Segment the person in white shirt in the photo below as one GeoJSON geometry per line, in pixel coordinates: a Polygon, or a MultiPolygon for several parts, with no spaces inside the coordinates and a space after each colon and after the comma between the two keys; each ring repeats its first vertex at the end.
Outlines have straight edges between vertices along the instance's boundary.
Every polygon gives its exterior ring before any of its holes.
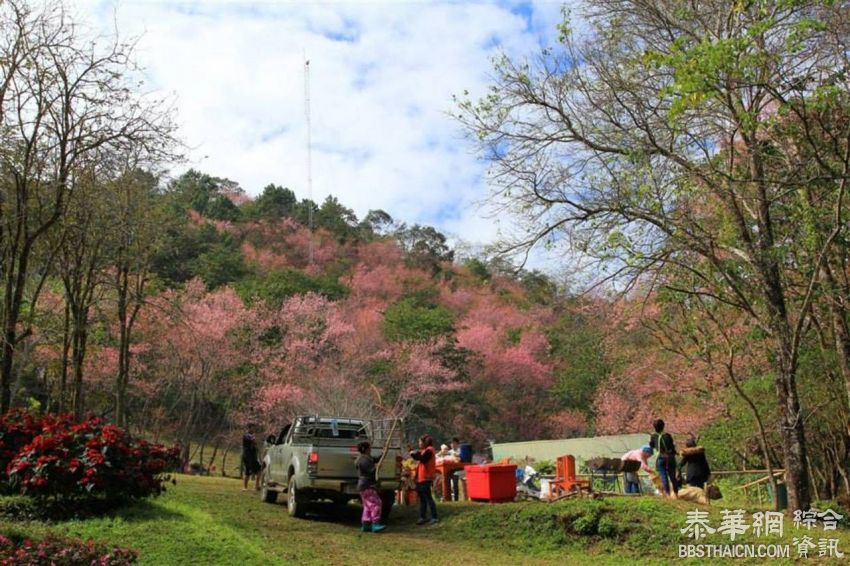
{"type": "MultiPolygon", "coordinates": [[[[653,450],[649,445],[645,445],[639,449],[632,450],[623,455],[620,459],[624,462],[629,461],[640,462],[640,468],[650,474],[654,474],[648,463],[648,458],[653,454],[653,450]]],[[[627,494],[634,494],[639,493],[639,482],[636,472],[625,472],[625,490],[627,494]]]]}
{"type": "MultiPolygon", "coordinates": [[[[459,470],[452,473],[450,477],[452,497],[453,501],[459,501],[459,489],[460,477],[465,472],[459,470]]],[[[459,462],[461,461],[460,446],[459,438],[453,437],[451,440],[451,446],[448,452],[450,456],[454,457],[459,462]]]]}

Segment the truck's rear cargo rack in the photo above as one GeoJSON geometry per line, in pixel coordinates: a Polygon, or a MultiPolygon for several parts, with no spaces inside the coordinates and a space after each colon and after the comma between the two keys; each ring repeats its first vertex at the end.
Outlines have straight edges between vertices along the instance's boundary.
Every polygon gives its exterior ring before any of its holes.
{"type": "Polygon", "coordinates": [[[370,420],[362,419],[309,416],[296,418],[293,426],[292,437],[295,442],[304,443],[329,440],[354,441],[368,440],[376,450],[395,449],[402,449],[404,441],[404,434],[403,419],[376,419],[370,420]]]}

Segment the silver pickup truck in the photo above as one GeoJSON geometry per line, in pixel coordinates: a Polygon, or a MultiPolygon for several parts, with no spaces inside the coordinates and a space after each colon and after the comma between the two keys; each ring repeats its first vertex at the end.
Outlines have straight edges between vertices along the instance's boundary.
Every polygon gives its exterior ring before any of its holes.
{"type": "Polygon", "coordinates": [[[357,487],[358,474],[354,464],[358,455],[357,444],[367,439],[372,445],[372,456],[378,461],[387,452],[382,466],[378,473],[378,488],[382,498],[384,520],[388,517],[394,501],[394,492],[400,487],[403,437],[403,421],[397,419],[373,420],[319,416],[301,416],[285,427],[272,445],[268,446],[266,456],[267,465],[263,475],[261,498],[268,503],[275,503],[280,492],[286,494],[288,511],[291,516],[303,517],[310,501],[328,500],[338,504],[346,504],[349,500],[359,498],[357,487]]]}

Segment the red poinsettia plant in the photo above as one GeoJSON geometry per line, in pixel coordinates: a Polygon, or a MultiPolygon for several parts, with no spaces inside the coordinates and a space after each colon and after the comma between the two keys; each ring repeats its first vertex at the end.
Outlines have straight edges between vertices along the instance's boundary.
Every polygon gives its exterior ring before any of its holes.
{"type": "Polygon", "coordinates": [[[91,417],[76,423],[71,415],[45,415],[38,417],[30,415],[6,414],[0,422],[0,435],[0,454],[7,455],[16,451],[4,466],[8,485],[12,491],[36,497],[78,497],[101,496],[107,499],[140,498],[160,494],[169,478],[167,472],[179,466],[179,450],[132,437],[127,431],[106,423],[100,417],[91,417]]]}
{"type": "Polygon", "coordinates": [[[3,475],[6,471],[9,464],[18,454],[23,447],[28,444],[41,433],[44,416],[21,410],[12,410],[4,414],[0,414],[0,483],[5,479],[3,475]]]}

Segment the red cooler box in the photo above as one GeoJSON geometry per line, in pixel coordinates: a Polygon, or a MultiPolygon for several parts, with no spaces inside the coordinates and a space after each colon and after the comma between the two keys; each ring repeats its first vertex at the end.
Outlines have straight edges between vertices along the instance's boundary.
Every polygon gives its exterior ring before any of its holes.
{"type": "Polygon", "coordinates": [[[474,501],[497,502],[503,502],[514,501],[516,494],[516,465],[471,465],[464,467],[466,475],[468,498],[474,501]]]}

